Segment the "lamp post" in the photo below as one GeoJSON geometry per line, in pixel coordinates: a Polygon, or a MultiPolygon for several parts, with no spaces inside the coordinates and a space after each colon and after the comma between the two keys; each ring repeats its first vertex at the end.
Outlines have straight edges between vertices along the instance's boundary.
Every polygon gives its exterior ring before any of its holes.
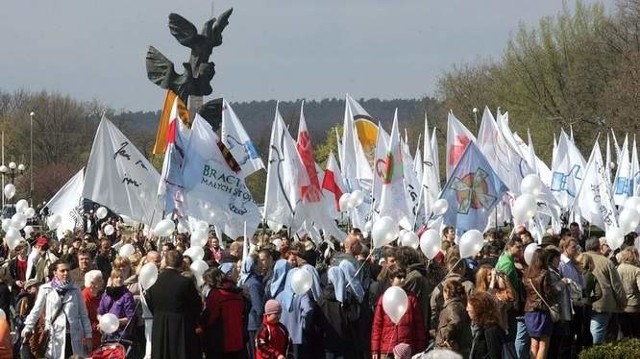
{"type": "Polygon", "coordinates": [[[30,170],[30,188],[29,193],[30,205],[33,209],[33,193],[34,189],[33,178],[33,118],[35,114],[34,112],[30,112],[30,161],[31,165],[30,170]]]}
{"type": "MultiPolygon", "coordinates": [[[[9,166],[3,165],[5,164],[0,165],[0,176],[1,174],[4,182],[5,175],[8,176],[10,180],[7,182],[15,185],[15,177],[21,174],[25,171],[26,167],[23,163],[17,164],[12,161],[7,165],[9,166]]],[[[11,203],[11,199],[8,199],[10,205],[11,203]]]]}
{"type": "Polygon", "coordinates": [[[477,129],[478,124],[477,123],[477,118],[478,108],[476,107],[475,106],[472,110],[472,111],[474,115],[474,123],[477,129]]]}

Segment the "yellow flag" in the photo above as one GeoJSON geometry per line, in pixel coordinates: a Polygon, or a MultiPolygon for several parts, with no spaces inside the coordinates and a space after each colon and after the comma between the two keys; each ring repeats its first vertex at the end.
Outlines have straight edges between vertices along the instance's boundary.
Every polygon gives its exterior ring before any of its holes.
{"type": "MultiPolygon", "coordinates": [[[[171,90],[167,90],[167,92],[159,122],[155,143],[153,149],[153,154],[164,154],[167,147],[167,142],[166,138],[170,120],[171,112],[174,101],[178,96],[171,90]]],[[[180,118],[185,124],[190,125],[190,118],[187,107],[182,100],[178,98],[178,111],[180,118]]]]}

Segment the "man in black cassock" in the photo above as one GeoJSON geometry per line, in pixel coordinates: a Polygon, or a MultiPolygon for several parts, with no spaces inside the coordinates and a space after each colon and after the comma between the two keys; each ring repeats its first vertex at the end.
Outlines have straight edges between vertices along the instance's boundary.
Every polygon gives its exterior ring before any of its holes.
{"type": "Polygon", "coordinates": [[[153,314],[152,343],[152,359],[189,359],[201,357],[196,329],[197,320],[202,309],[202,302],[193,280],[179,274],[182,267],[182,255],[173,249],[165,254],[165,268],[158,276],[156,283],[149,288],[145,297],[150,310],[153,314]]]}

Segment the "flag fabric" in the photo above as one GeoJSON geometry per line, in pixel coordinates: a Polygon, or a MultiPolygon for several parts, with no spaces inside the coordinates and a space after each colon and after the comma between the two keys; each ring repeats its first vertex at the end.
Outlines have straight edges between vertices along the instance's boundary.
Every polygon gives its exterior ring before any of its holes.
{"type": "Polygon", "coordinates": [[[237,174],[243,178],[257,171],[265,168],[264,164],[255,147],[239,119],[228,102],[223,99],[223,104],[221,130],[221,134],[222,142],[231,153],[233,157],[240,167],[240,172],[237,174]]]}
{"type": "Polygon", "coordinates": [[[433,162],[435,169],[435,173],[437,180],[438,187],[441,187],[441,183],[442,183],[440,174],[439,155],[439,151],[437,135],[437,129],[434,125],[432,132],[431,139],[430,137],[431,145],[431,151],[433,162]]]}
{"type": "Polygon", "coordinates": [[[529,169],[524,158],[510,146],[503,132],[499,130],[498,126],[493,116],[487,107],[485,107],[480,127],[478,133],[477,145],[479,149],[486,157],[490,164],[502,180],[512,193],[516,194],[520,194],[520,185],[524,176],[528,174],[529,169]]]}
{"type": "Polygon", "coordinates": [[[608,171],[607,170],[609,184],[612,185],[612,180],[610,167],[612,163],[612,156],[611,149],[610,136],[608,132],[607,131],[606,144],[606,156],[605,163],[607,167],[608,171]]]}
{"type": "Polygon", "coordinates": [[[306,125],[306,121],[304,115],[304,101],[301,109],[297,141],[296,142],[296,148],[303,167],[302,170],[306,172],[308,178],[308,182],[300,187],[301,198],[301,202],[296,210],[293,230],[298,231],[299,228],[303,228],[305,232],[313,234],[317,228],[323,229],[326,233],[341,241],[345,239],[347,235],[338,228],[329,210],[325,204],[318,177],[318,173],[314,157],[312,142],[306,125]]]}
{"type": "Polygon", "coordinates": [[[422,138],[420,135],[417,144],[418,147],[416,148],[415,155],[413,161],[413,166],[414,176],[421,181],[423,177],[423,162],[422,151],[420,148],[422,138]]]}
{"type": "Polygon", "coordinates": [[[104,205],[119,214],[129,217],[138,222],[153,225],[160,220],[161,214],[154,204],[156,203],[155,196],[158,187],[160,176],[154,167],[123,133],[105,117],[103,116],[96,133],[86,169],[82,197],[104,205]]]}
{"type": "Polygon", "coordinates": [[[580,187],[584,176],[584,170],[586,165],[585,161],[580,152],[564,131],[561,131],[560,138],[558,142],[557,152],[552,164],[552,177],[550,189],[563,209],[569,209],[573,208],[573,202],[580,187]]]}
{"type": "Polygon", "coordinates": [[[289,133],[279,112],[276,107],[276,116],[272,127],[265,194],[265,219],[281,225],[291,226],[294,221],[295,212],[298,205],[302,200],[301,188],[309,185],[309,178],[297,152],[295,143],[289,133]]]}
{"type": "Polygon", "coordinates": [[[456,232],[460,235],[471,229],[476,229],[482,231],[486,228],[489,216],[493,209],[507,191],[507,187],[500,179],[487,160],[474,143],[470,142],[458,162],[442,191],[439,197],[447,200],[449,207],[443,218],[444,223],[455,226],[456,232]]]}
{"type": "Polygon", "coordinates": [[[633,144],[631,152],[631,177],[630,181],[631,181],[630,187],[632,196],[638,196],[640,188],[640,163],[639,165],[635,134],[634,137],[633,144]]]}
{"type": "Polygon", "coordinates": [[[60,215],[61,222],[56,230],[58,238],[64,238],[63,233],[68,230],[73,232],[76,227],[82,227],[83,218],[81,214],[82,210],[82,195],[84,183],[84,172],[85,168],[83,166],[72,178],[68,180],[46,204],[43,209],[47,208],[50,215],[60,215]]]}
{"type": "Polygon", "coordinates": [[[421,190],[421,182],[422,178],[418,179],[414,170],[413,169],[413,165],[414,161],[409,152],[409,147],[407,145],[401,146],[401,150],[403,169],[403,176],[404,180],[406,201],[409,206],[409,211],[412,228],[415,228],[417,220],[417,215],[419,211],[419,206],[421,200],[419,194],[421,190]]]}
{"type": "Polygon", "coordinates": [[[633,177],[633,171],[628,143],[628,135],[626,135],[618,158],[618,164],[616,174],[614,181],[613,190],[614,202],[617,206],[621,206],[625,203],[626,198],[633,195],[632,183],[633,177]]]}
{"type": "Polygon", "coordinates": [[[603,162],[602,155],[598,141],[596,140],[585,170],[585,175],[580,189],[576,197],[574,207],[578,207],[581,216],[592,224],[606,231],[610,228],[617,227],[617,215],[613,200],[608,178],[608,166],[603,162]]]}
{"type": "Polygon", "coordinates": [[[186,216],[185,208],[186,202],[184,197],[183,168],[185,159],[184,155],[188,144],[191,130],[181,119],[180,114],[180,100],[177,96],[173,104],[166,138],[167,146],[163,162],[162,170],[158,187],[158,197],[162,200],[164,213],[172,213],[176,212],[179,216],[186,216]]]}
{"type": "Polygon", "coordinates": [[[335,207],[338,212],[340,211],[339,204],[339,200],[344,192],[344,186],[342,183],[342,177],[340,169],[333,153],[334,152],[330,152],[327,162],[322,184],[322,188],[330,192],[333,198],[335,203],[335,207]]]}
{"type": "Polygon", "coordinates": [[[373,179],[373,172],[359,139],[355,131],[354,118],[361,116],[365,116],[371,118],[365,110],[352,98],[347,93],[346,100],[345,118],[343,125],[343,136],[342,141],[343,149],[344,163],[341,162],[343,175],[347,176],[348,184],[350,191],[360,188],[370,190],[373,179]],[[359,185],[349,183],[354,181],[352,178],[359,181],[359,185]],[[352,159],[353,163],[347,163],[352,159]]]}
{"type": "Polygon", "coordinates": [[[373,205],[376,210],[378,208],[381,200],[382,188],[384,180],[384,167],[378,164],[383,164],[387,156],[390,141],[390,137],[383,129],[381,124],[379,122],[378,127],[379,129],[376,144],[376,149],[373,160],[374,166],[374,178],[372,186],[372,193],[373,205]]]}
{"type": "Polygon", "coordinates": [[[183,179],[185,196],[187,204],[185,208],[188,215],[220,227],[223,233],[233,239],[244,236],[246,222],[246,234],[251,237],[260,223],[260,213],[244,181],[230,166],[220,148],[221,141],[212,129],[211,125],[197,113],[192,125],[188,144],[185,149],[183,179]]]}
{"type": "Polygon", "coordinates": [[[189,123],[190,119],[187,107],[181,99],[171,90],[167,90],[167,92],[160,118],[155,141],[152,153],[155,154],[164,154],[168,145],[167,136],[169,129],[169,125],[172,119],[175,118],[173,107],[175,101],[177,100],[179,111],[182,121],[189,123]]]}
{"type": "Polygon", "coordinates": [[[381,198],[378,210],[380,217],[389,216],[402,227],[408,230],[413,230],[411,214],[405,193],[404,177],[404,173],[398,126],[397,109],[396,110],[386,157],[384,160],[377,160],[376,165],[376,169],[382,173],[382,183],[381,198]]]}
{"type": "Polygon", "coordinates": [[[453,170],[462,156],[468,144],[476,140],[474,135],[450,112],[448,116],[447,141],[446,164],[446,169],[447,181],[453,170]]]}
{"type": "Polygon", "coordinates": [[[613,142],[615,152],[616,156],[616,162],[620,162],[621,152],[622,151],[617,140],[617,138],[613,129],[611,129],[611,131],[613,142]]]}
{"type": "Polygon", "coordinates": [[[437,144],[435,137],[435,128],[430,138],[429,133],[428,120],[425,115],[425,129],[423,141],[423,152],[424,156],[423,161],[423,175],[421,180],[422,194],[422,201],[424,204],[424,213],[425,217],[429,216],[431,212],[431,208],[433,204],[438,197],[441,188],[439,180],[439,174],[437,144]]]}

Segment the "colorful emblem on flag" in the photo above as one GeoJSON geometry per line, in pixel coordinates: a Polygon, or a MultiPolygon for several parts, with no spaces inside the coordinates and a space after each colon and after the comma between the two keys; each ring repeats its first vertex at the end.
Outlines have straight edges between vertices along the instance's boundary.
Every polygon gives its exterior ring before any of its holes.
{"type": "Polygon", "coordinates": [[[454,176],[451,187],[456,193],[456,198],[458,205],[458,213],[463,214],[468,214],[470,209],[478,210],[482,209],[487,210],[492,207],[498,197],[490,194],[489,185],[487,181],[489,174],[481,168],[477,168],[476,172],[471,172],[459,178],[454,176]]]}

